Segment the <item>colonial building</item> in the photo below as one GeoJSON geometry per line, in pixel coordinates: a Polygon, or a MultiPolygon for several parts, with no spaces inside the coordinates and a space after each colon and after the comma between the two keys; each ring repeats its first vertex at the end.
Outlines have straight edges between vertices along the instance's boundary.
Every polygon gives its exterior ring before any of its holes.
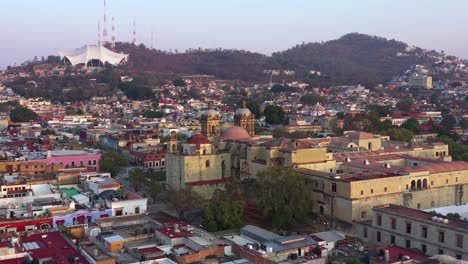
{"type": "Polygon", "coordinates": [[[443,218],[430,213],[419,210],[391,204],[374,207],[372,211],[372,217],[370,221],[360,223],[357,227],[359,236],[365,241],[374,243],[378,245],[384,245],[393,244],[401,247],[417,249],[426,254],[431,256],[436,255],[448,255],[461,260],[468,261],[468,221],[454,218],[443,218]]]}
{"type": "MultiPolygon", "coordinates": [[[[313,202],[313,209],[315,213],[345,222],[370,220],[371,216],[371,207],[391,203],[417,209],[425,209],[456,204],[463,204],[468,202],[468,196],[462,191],[468,187],[468,163],[460,161],[448,162],[441,159],[435,159],[435,153],[433,158],[417,157],[418,150],[408,151],[409,154],[395,154],[390,150],[389,152],[381,151],[333,154],[336,165],[327,170],[297,169],[312,182],[313,202]]],[[[432,148],[433,153],[440,151],[436,148],[432,148]]]]}

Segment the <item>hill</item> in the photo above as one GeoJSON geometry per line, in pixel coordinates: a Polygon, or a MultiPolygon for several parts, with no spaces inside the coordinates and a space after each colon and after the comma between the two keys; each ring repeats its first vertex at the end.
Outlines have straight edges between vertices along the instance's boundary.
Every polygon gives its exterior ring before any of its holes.
{"type": "Polygon", "coordinates": [[[317,79],[315,76],[311,76],[307,74],[310,70],[319,71],[327,76],[318,79],[320,80],[334,84],[373,84],[382,83],[391,80],[393,76],[400,74],[409,68],[411,65],[432,63],[433,59],[426,56],[420,56],[422,49],[417,49],[412,52],[406,52],[407,44],[394,40],[389,40],[384,38],[355,33],[350,33],[338,39],[320,43],[312,43],[299,45],[288,50],[272,54],[271,60],[278,64],[283,68],[289,68],[295,70],[298,74],[317,79]],[[406,55],[400,57],[398,53],[406,55]]]}
{"type": "Polygon", "coordinates": [[[405,71],[413,64],[432,64],[434,61],[433,57],[423,55],[422,49],[417,48],[408,53],[407,49],[408,45],[402,42],[378,37],[355,33],[350,33],[338,39],[320,43],[311,43],[298,45],[287,50],[274,53],[270,56],[257,53],[239,50],[224,50],[220,49],[212,50],[189,50],[183,53],[169,53],[148,49],[142,45],[135,47],[127,43],[119,43],[116,49],[130,54],[130,63],[125,67],[132,72],[142,71],[157,73],[192,74],[211,74],[224,79],[238,79],[252,81],[258,81],[267,79],[263,71],[269,69],[285,69],[297,71],[294,76],[281,76],[281,79],[296,78],[326,85],[337,84],[376,84],[390,81],[392,77],[405,71]],[[312,70],[319,71],[324,75],[318,76],[308,74],[312,70]]]}

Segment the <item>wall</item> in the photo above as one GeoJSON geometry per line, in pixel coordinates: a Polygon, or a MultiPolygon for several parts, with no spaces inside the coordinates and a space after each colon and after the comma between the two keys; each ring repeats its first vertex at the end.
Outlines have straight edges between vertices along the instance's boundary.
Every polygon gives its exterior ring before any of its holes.
{"type": "Polygon", "coordinates": [[[206,257],[211,255],[215,255],[218,257],[223,257],[224,255],[224,247],[217,247],[217,248],[202,250],[197,253],[192,254],[183,256],[180,256],[176,257],[177,263],[181,263],[182,264],[199,262],[205,260],[206,257]]]}

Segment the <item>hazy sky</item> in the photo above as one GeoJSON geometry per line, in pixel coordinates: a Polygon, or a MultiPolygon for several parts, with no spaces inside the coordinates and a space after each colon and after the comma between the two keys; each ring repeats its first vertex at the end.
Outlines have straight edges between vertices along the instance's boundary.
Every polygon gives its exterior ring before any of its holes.
{"type": "MultiPolygon", "coordinates": [[[[151,45],[151,32],[154,32],[153,47],[166,50],[176,49],[180,51],[190,48],[214,48],[218,47],[250,50],[268,54],[275,51],[286,49],[298,43],[330,40],[351,32],[357,32],[393,38],[428,49],[444,50],[446,53],[468,58],[468,0],[165,0],[107,0],[108,27],[110,36],[110,18],[115,15],[117,37],[117,41],[131,41],[132,24],[135,18],[137,27],[137,42],[144,42],[147,46],[151,45]]],[[[19,63],[36,56],[55,54],[61,50],[72,50],[86,44],[97,44],[97,23],[103,13],[103,0],[0,0],[0,68],[19,63]]]]}

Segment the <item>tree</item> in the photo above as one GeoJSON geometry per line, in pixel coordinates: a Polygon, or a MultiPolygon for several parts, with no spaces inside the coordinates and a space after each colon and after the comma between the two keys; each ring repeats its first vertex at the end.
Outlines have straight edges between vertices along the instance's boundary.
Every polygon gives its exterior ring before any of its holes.
{"type": "Polygon", "coordinates": [[[456,123],[456,119],[454,115],[450,114],[446,114],[448,115],[444,115],[440,124],[441,124],[442,127],[447,130],[452,130],[454,127],[456,123]]]}
{"type": "Polygon", "coordinates": [[[401,126],[401,127],[409,130],[416,134],[420,132],[420,125],[417,119],[413,118],[410,118],[404,122],[401,126]]]}
{"type": "Polygon", "coordinates": [[[136,191],[139,191],[141,187],[145,185],[145,175],[144,171],[140,168],[134,168],[129,172],[129,176],[128,178],[133,187],[136,191]]]}
{"type": "Polygon", "coordinates": [[[265,117],[268,124],[279,124],[283,123],[285,114],[283,109],[281,106],[269,105],[265,108],[264,113],[265,117]]]}
{"type": "Polygon", "coordinates": [[[463,118],[459,123],[460,126],[462,130],[467,130],[468,128],[468,118],[463,118]]]}
{"type": "Polygon", "coordinates": [[[102,154],[100,162],[100,171],[103,172],[110,172],[112,177],[115,177],[122,169],[128,165],[128,163],[124,156],[120,153],[115,151],[107,151],[102,154]]]}
{"type": "Polygon", "coordinates": [[[170,190],[166,193],[166,197],[167,201],[171,208],[177,212],[179,218],[183,220],[188,220],[188,215],[191,211],[196,210],[202,208],[203,198],[199,194],[192,190],[193,189],[187,188],[189,189],[174,190],[170,190]]]}
{"type": "MultiPolygon", "coordinates": [[[[247,100],[246,105],[247,107],[256,118],[259,118],[262,114],[261,110],[260,105],[258,102],[251,100],[247,100]]],[[[241,106],[241,105],[242,104],[238,105],[241,106]]]]}
{"type": "Polygon", "coordinates": [[[20,106],[13,108],[10,112],[10,117],[11,121],[16,122],[26,122],[30,121],[35,120],[38,118],[38,115],[33,111],[25,107],[20,106]]]}
{"type": "Polygon", "coordinates": [[[401,111],[407,112],[411,110],[411,108],[413,105],[413,99],[409,97],[406,97],[402,99],[396,104],[397,109],[399,109],[401,111]]]}
{"type": "Polygon", "coordinates": [[[41,135],[45,136],[50,135],[56,135],[56,132],[52,129],[45,129],[41,131],[41,135]]]}
{"type": "Polygon", "coordinates": [[[150,110],[143,112],[143,117],[148,118],[160,118],[164,116],[164,113],[159,111],[150,110]]]}
{"type": "Polygon", "coordinates": [[[177,87],[184,87],[186,86],[186,82],[183,79],[179,78],[174,80],[173,81],[173,85],[177,87]]]}
{"type": "Polygon", "coordinates": [[[281,167],[271,167],[270,169],[257,173],[258,186],[257,195],[257,203],[259,208],[262,212],[264,218],[271,220],[273,227],[280,229],[288,228],[304,222],[311,211],[312,199],[309,185],[304,176],[289,168],[281,167]]]}
{"type": "Polygon", "coordinates": [[[309,105],[314,105],[318,103],[323,103],[326,99],[326,97],[316,93],[309,93],[304,95],[300,98],[300,102],[309,105]]]}
{"type": "Polygon", "coordinates": [[[413,134],[410,130],[403,128],[394,127],[389,129],[382,132],[385,134],[389,136],[392,140],[409,142],[411,141],[413,134]]]}
{"type": "Polygon", "coordinates": [[[161,194],[162,190],[161,183],[154,179],[152,179],[148,187],[148,194],[151,198],[153,201],[153,202],[157,200],[158,196],[161,194]]]}
{"type": "Polygon", "coordinates": [[[211,232],[219,230],[224,230],[241,226],[242,222],[244,203],[242,199],[241,200],[242,195],[238,195],[237,191],[240,189],[234,189],[226,188],[226,190],[216,190],[209,202],[203,209],[203,217],[206,228],[211,232]]]}

